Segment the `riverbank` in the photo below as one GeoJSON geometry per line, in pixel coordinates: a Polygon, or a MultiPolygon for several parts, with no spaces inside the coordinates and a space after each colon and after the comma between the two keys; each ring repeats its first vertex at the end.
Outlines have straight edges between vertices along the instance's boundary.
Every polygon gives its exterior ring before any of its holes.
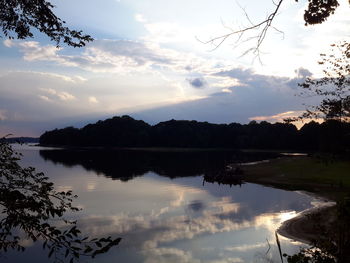
{"type": "Polygon", "coordinates": [[[265,185],[288,190],[297,190],[306,191],[324,198],[335,201],[342,197],[347,193],[350,192],[350,161],[339,161],[325,162],[313,157],[303,156],[295,156],[293,157],[286,157],[270,160],[267,162],[261,162],[255,165],[242,166],[244,173],[244,181],[254,183],[265,185]]]}
{"type": "Polygon", "coordinates": [[[305,243],[311,244],[320,236],[319,229],[321,223],[323,229],[328,230],[332,228],[336,223],[336,211],[335,202],[343,197],[350,192],[350,161],[344,161],[323,162],[315,158],[304,156],[299,156],[295,157],[286,157],[259,163],[255,165],[243,166],[245,182],[248,182],[261,184],[287,190],[301,190],[330,201],[328,204],[312,208],[301,213],[297,216],[289,220],[284,222],[277,232],[285,237],[305,243]]]}
{"type": "Polygon", "coordinates": [[[321,234],[320,229],[328,230],[333,227],[336,222],[336,208],[334,202],[330,202],[319,207],[315,207],[302,212],[297,216],[282,223],[282,224],[277,230],[278,234],[293,240],[312,245],[314,244],[315,240],[318,240],[321,234]]]}

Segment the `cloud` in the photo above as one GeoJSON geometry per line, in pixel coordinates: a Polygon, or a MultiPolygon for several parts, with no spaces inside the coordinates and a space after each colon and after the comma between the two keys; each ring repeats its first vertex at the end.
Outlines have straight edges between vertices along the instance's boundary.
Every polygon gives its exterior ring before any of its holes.
{"type": "Polygon", "coordinates": [[[250,117],[249,120],[264,121],[273,122],[271,123],[278,122],[283,122],[283,120],[287,118],[291,118],[300,116],[303,112],[304,111],[286,111],[288,112],[284,112],[268,116],[258,116],[250,117]]]}
{"type": "Polygon", "coordinates": [[[33,41],[17,42],[12,41],[10,46],[8,43],[4,44],[8,47],[18,47],[23,54],[23,59],[30,61],[50,61],[55,62],[61,65],[72,67],[78,67],[85,70],[95,72],[116,72],[120,73],[141,70],[154,66],[158,66],[160,67],[172,64],[172,58],[163,50],[155,46],[140,42],[128,40],[96,40],[84,49],[83,53],[71,55],[66,55],[62,53],[64,49],[58,49],[54,46],[50,45],[46,46],[42,46],[37,42],[33,41]]]}
{"type": "Polygon", "coordinates": [[[75,98],[73,95],[67,92],[59,92],[58,94],[57,92],[57,96],[62,100],[65,101],[74,100],[75,98]]]}
{"type": "Polygon", "coordinates": [[[199,89],[204,88],[206,86],[206,82],[204,78],[199,77],[197,78],[187,79],[187,80],[192,87],[199,89]]]}
{"type": "Polygon", "coordinates": [[[146,20],[142,14],[135,14],[135,20],[138,22],[143,23],[147,22],[147,18],[146,20]]]}
{"type": "MultiPolygon", "coordinates": [[[[39,100],[35,111],[39,112],[39,104],[47,106],[49,102],[56,108],[52,114],[58,117],[58,112],[63,116],[67,112],[66,108],[74,108],[79,115],[83,112],[87,115],[93,112],[116,114],[131,114],[152,123],[169,119],[191,119],[217,123],[238,122],[245,123],[254,117],[270,117],[285,112],[303,110],[302,101],[296,96],[298,85],[310,72],[307,68],[300,68],[295,71],[294,77],[281,77],[256,73],[253,69],[236,66],[229,66],[222,61],[200,57],[194,54],[183,52],[146,42],[123,40],[98,40],[75,53],[67,54],[65,50],[60,50],[47,46],[42,46],[36,42],[6,42],[6,46],[16,46],[23,52],[24,58],[34,61],[40,61],[47,60],[62,66],[74,67],[96,73],[93,78],[87,79],[77,76],[70,76],[45,73],[40,77],[40,73],[26,74],[21,74],[22,83],[30,83],[26,90],[20,89],[22,94],[35,95],[34,101],[39,100]],[[56,109],[65,107],[62,111],[56,109]],[[91,95],[98,93],[98,97],[91,95]]],[[[18,97],[20,93],[15,91],[20,84],[18,79],[12,78],[6,85],[13,88],[4,88],[11,94],[16,94],[11,98],[17,101],[22,101],[18,97]]],[[[28,115],[22,104],[22,109],[28,115]]]]}
{"type": "Polygon", "coordinates": [[[215,91],[205,98],[196,100],[143,111],[134,114],[139,118],[152,122],[152,123],[172,118],[214,122],[215,123],[227,123],[236,122],[245,123],[249,122],[252,118],[261,116],[266,117],[273,116],[273,122],[284,117],[277,114],[293,111],[294,112],[304,110],[303,102],[296,94],[297,83],[301,80],[298,78],[279,77],[259,74],[250,69],[238,68],[232,68],[228,70],[223,70],[212,74],[207,77],[209,86],[225,82],[227,86],[218,87],[220,91],[215,91]],[[211,78],[215,78],[217,82],[211,83],[211,78]]]}
{"type": "Polygon", "coordinates": [[[177,73],[175,74],[185,75],[191,72],[206,75],[214,73],[219,70],[217,66],[221,64],[220,69],[224,68],[223,63],[214,59],[206,59],[189,52],[176,51],[175,49],[161,47],[153,42],[145,42],[126,40],[116,40],[105,39],[101,40],[96,40],[74,54],[67,54],[65,49],[58,49],[54,46],[41,46],[38,42],[32,41],[18,42],[20,41],[12,41],[8,47],[17,47],[23,54],[24,59],[30,61],[49,61],[65,67],[75,67],[87,71],[98,73],[110,73],[127,74],[145,72],[149,74],[170,74],[177,73]]]}
{"type": "Polygon", "coordinates": [[[92,96],[91,95],[88,99],[89,102],[95,104],[99,103],[99,102],[96,97],[92,96]]]}
{"type": "Polygon", "coordinates": [[[45,101],[51,102],[50,101],[52,100],[48,97],[43,95],[38,95],[38,97],[45,101]]]}
{"type": "Polygon", "coordinates": [[[259,248],[264,248],[268,245],[265,242],[263,243],[250,244],[238,245],[240,246],[225,247],[225,250],[228,251],[244,251],[253,250],[259,248]]]}
{"type": "Polygon", "coordinates": [[[10,47],[18,47],[20,51],[24,54],[23,59],[29,61],[57,61],[57,62],[61,61],[61,60],[57,53],[60,49],[56,48],[55,46],[49,45],[45,46],[41,46],[39,42],[33,41],[11,41],[10,43],[5,40],[4,42],[5,46],[10,47]]]}
{"type": "Polygon", "coordinates": [[[38,95],[43,99],[48,101],[52,101],[55,98],[57,98],[63,101],[68,101],[76,99],[73,95],[65,91],[56,91],[55,89],[49,88],[41,88],[40,90],[50,95],[52,97],[50,98],[44,95],[38,95]]]}
{"type": "Polygon", "coordinates": [[[6,120],[7,118],[6,114],[6,110],[0,109],[0,121],[6,120]]]}
{"type": "Polygon", "coordinates": [[[10,39],[5,39],[3,42],[4,45],[9,48],[13,46],[14,44],[14,42],[10,39]]]}
{"type": "Polygon", "coordinates": [[[19,72],[10,72],[0,76],[1,85],[0,94],[0,105],[3,105],[7,111],[7,123],[23,121],[23,125],[28,125],[28,121],[31,122],[41,121],[57,119],[71,115],[73,111],[76,114],[82,113],[78,105],[72,101],[79,101],[78,93],[74,94],[74,87],[79,87],[82,83],[79,77],[77,78],[63,75],[38,72],[19,72]]]}
{"type": "Polygon", "coordinates": [[[149,251],[148,251],[146,259],[144,262],[147,263],[175,263],[179,262],[184,263],[201,263],[201,260],[193,258],[193,254],[189,251],[185,251],[177,248],[173,248],[171,247],[169,248],[163,247],[161,248],[156,248],[149,251]]]}
{"type": "Polygon", "coordinates": [[[121,115],[127,112],[150,108],[196,98],[199,97],[194,95],[188,96],[183,91],[183,84],[162,78],[156,74],[138,74],[137,84],[133,75],[98,77],[87,79],[76,76],[27,71],[15,71],[0,75],[1,86],[0,91],[0,102],[2,113],[2,119],[6,118],[6,125],[13,132],[30,128],[32,135],[34,130],[38,136],[45,130],[61,127],[76,122],[80,123],[82,119],[95,119],[97,115],[101,119],[116,115],[121,115]]]}
{"type": "Polygon", "coordinates": [[[312,73],[307,69],[300,67],[300,68],[295,70],[295,72],[298,78],[304,78],[312,76],[312,73]]]}

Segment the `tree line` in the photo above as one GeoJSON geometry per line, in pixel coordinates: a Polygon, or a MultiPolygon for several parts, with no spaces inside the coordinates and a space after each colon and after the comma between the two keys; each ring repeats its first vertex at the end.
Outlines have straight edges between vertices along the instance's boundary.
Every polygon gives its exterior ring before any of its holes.
{"type": "Polygon", "coordinates": [[[136,120],[129,116],[117,116],[94,124],[89,124],[82,128],[69,127],[47,131],[40,136],[40,144],[44,146],[100,147],[170,147],[193,148],[221,148],[244,149],[277,149],[332,152],[347,151],[350,147],[350,124],[333,120],[329,120],[320,124],[314,121],[307,123],[299,130],[291,123],[271,123],[264,121],[260,122],[252,121],[248,124],[231,123],[227,124],[215,124],[204,122],[181,120],[171,120],[159,123],[153,126],[141,120],[136,120]]]}

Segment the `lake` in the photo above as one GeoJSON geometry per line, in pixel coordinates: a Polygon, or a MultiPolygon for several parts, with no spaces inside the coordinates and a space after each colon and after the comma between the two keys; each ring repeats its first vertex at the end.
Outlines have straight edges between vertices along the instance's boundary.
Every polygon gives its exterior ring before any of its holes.
{"type": "MultiPolygon", "coordinates": [[[[262,262],[280,262],[275,236],[275,232],[282,222],[292,217],[297,213],[313,206],[319,201],[303,193],[281,190],[250,183],[234,186],[214,184],[203,182],[203,175],[217,173],[232,161],[247,162],[277,157],[275,153],[243,153],[232,151],[187,151],[175,150],[171,152],[162,151],[126,150],[56,150],[37,147],[15,146],[24,155],[20,163],[24,166],[33,166],[47,175],[55,184],[58,190],[71,190],[78,195],[75,205],[81,207],[82,211],[75,213],[74,217],[78,220],[78,226],[86,235],[99,237],[103,236],[122,237],[122,242],[108,253],[96,257],[95,262],[201,262],[205,263],[262,262]]],[[[0,261],[5,263],[32,262],[50,262],[47,257],[47,251],[43,251],[41,244],[34,244],[28,241],[23,243],[27,248],[24,253],[12,252],[1,255],[0,261]]],[[[280,237],[283,253],[294,254],[302,244],[280,237]]],[[[92,262],[92,260],[84,259],[80,262],[92,262]]]]}

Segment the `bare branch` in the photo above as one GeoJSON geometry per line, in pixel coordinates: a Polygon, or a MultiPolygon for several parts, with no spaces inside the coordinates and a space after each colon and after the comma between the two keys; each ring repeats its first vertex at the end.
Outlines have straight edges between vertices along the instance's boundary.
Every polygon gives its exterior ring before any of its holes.
{"type": "Polygon", "coordinates": [[[225,25],[224,27],[230,30],[231,32],[212,38],[206,41],[201,40],[197,38],[197,40],[204,44],[209,44],[215,46],[210,50],[213,51],[220,47],[227,39],[233,36],[237,36],[237,40],[236,43],[240,43],[237,46],[243,43],[256,39],[256,44],[252,47],[247,49],[243,54],[245,55],[249,53],[253,53],[256,57],[260,57],[260,48],[265,38],[270,27],[271,27],[279,33],[283,34],[284,39],[284,33],[280,30],[273,26],[272,25],[273,21],[277,15],[283,1],[284,0],[279,0],[277,3],[272,0],[273,3],[276,7],[264,20],[258,23],[254,23],[250,18],[248,14],[245,9],[237,2],[238,6],[242,9],[245,16],[247,20],[250,25],[246,27],[235,30],[229,28],[225,25]],[[244,38],[247,32],[253,31],[256,30],[260,30],[256,36],[244,38]]]}

